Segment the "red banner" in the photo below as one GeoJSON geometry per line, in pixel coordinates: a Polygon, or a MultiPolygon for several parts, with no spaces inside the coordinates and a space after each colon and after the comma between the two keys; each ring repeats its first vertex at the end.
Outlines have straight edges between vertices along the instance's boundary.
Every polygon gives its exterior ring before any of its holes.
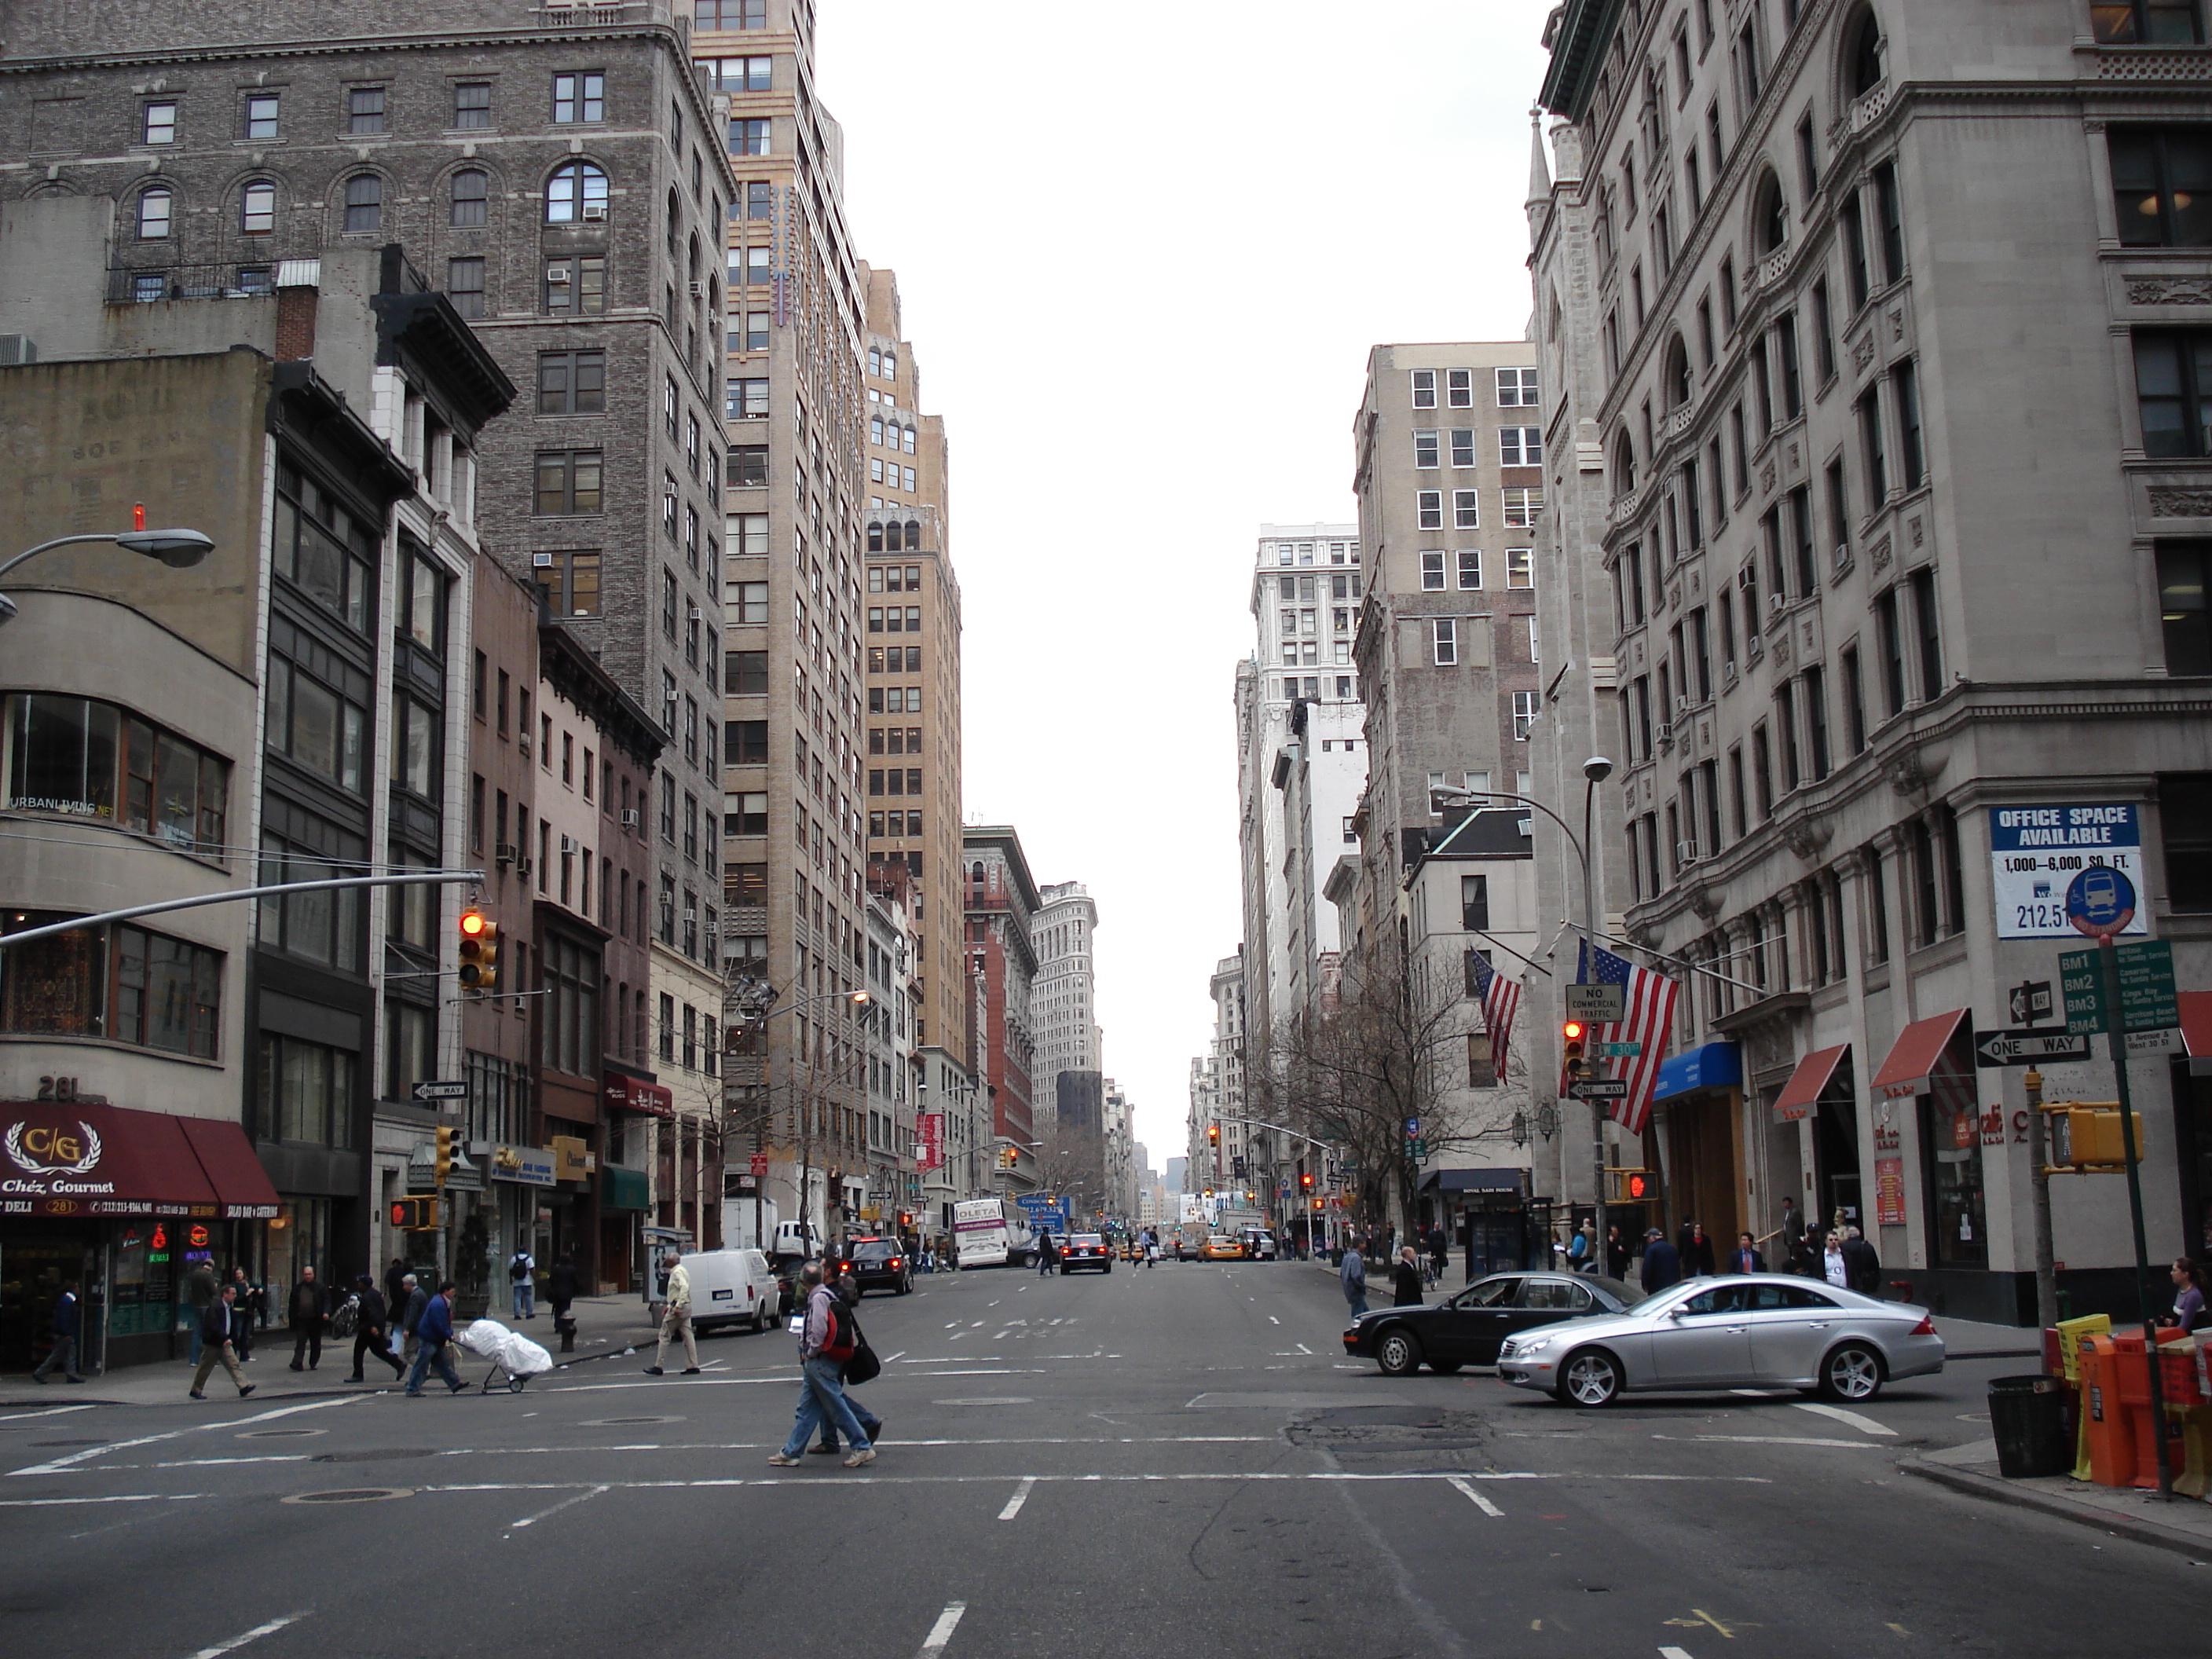
{"type": "Polygon", "coordinates": [[[1884,1158],[1875,1159],[1877,1224],[1884,1226],[1901,1226],[1906,1224],[1903,1163],[1900,1158],[1884,1158]]]}
{"type": "Polygon", "coordinates": [[[943,1143],[945,1115],[941,1113],[923,1113],[917,1115],[917,1168],[923,1172],[941,1168],[945,1161],[943,1143]]]}

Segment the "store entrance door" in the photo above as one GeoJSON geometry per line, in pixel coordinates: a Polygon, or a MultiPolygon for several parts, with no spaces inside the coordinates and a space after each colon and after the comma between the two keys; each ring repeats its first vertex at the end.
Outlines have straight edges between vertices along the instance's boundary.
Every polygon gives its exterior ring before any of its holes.
{"type": "Polygon", "coordinates": [[[1692,1219],[1702,1224],[1706,1237],[1723,1242],[1716,1249],[1725,1249],[1744,1225],[1739,1109],[1734,1091],[1716,1091],[1667,1102],[1670,1157],[1666,1185],[1673,1223],[1677,1230],[1692,1219]]]}
{"type": "Polygon", "coordinates": [[[64,1285],[74,1282],[79,1298],[79,1339],[76,1362],[80,1370],[93,1362],[88,1356],[96,1352],[102,1291],[96,1241],[97,1224],[73,1224],[52,1223],[0,1236],[0,1371],[29,1371],[44,1360],[52,1346],[52,1311],[64,1285]]]}

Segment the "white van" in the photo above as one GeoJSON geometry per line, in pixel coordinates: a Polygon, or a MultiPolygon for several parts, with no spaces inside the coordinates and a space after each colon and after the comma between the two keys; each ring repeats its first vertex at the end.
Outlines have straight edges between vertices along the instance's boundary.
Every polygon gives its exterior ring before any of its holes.
{"type": "Polygon", "coordinates": [[[738,1326],[764,1332],[776,1323],[779,1316],[779,1284],[765,1255],[757,1249],[731,1248],[686,1255],[682,1259],[691,1285],[693,1329],[702,1334],[716,1328],[738,1326]]]}

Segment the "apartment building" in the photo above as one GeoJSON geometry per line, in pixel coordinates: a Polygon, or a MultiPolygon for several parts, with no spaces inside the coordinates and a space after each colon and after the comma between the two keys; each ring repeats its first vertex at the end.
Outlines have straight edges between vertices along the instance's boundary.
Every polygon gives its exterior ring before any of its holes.
{"type": "Polygon", "coordinates": [[[726,529],[724,568],[724,951],[734,1014],[750,1025],[726,1080],[732,1150],[767,1159],[766,1196],[834,1230],[858,1218],[869,1166],[866,1015],[852,996],[863,988],[867,937],[868,681],[864,623],[866,399],[863,373],[866,284],[843,216],[842,132],[814,93],[814,8],[805,0],[699,0],[690,41],[702,85],[726,103],[724,139],[737,179],[725,228],[728,313],[723,345],[726,529]]]}
{"type": "MultiPolygon", "coordinates": [[[[2135,933],[2169,940],[2185,994],[2212,982],[2203,560],[2208,452],[2195,370],[2212,240],[2189,199],[2208,104],[2201,7],[2050,1],[1926,8],[1877,0],[1610,5],[1574,0],[1548,26],[1555,179],[1532,188],[1533,264],[1552,410],[1556,523],[1538,596],[1563,663],[1561,750],[1541,771],[1553,805],[1571,812],[1583,740],[1618,752],[1597,860],[1626,937],[1683,988],[1646,1159],[1664,1170],[1665,1217],[1766,1231],[1782,1200],[1863,1227],[1889,1272],[1940,1310],[2027,1323],[2034,1317],[2029,1153],[2020,1071],[1976,1068],[1975,1034],[2026,1024],[2068,944],[2067,887],[2100,864],[2136,888],[2135,933]]],[[[2127,1062],[2145,1133],[2144,1199],[2153,1255],[2203,1247],[2211,1215],[2212,1101],[2181,1051],[2212,1045],[2187,1034],[2127,1062]]],[[[2091,1179],[2054,1187],[2056,1250],[2075,1309],[2132,1307],[2131,1245],[2118,1184],[2091,1179]]],[[[2044,1067],[2045,1098],[2111,1099],[2116,1079],[2102,1039],[2092,1060],[2044,1067]]]]}
{"type": "Polygon", "coordinates": [[[1038,1058],[1032,994],[1038,966],[1033,921],[1042,902],[1016,830],[1010,826],[968,826],[963,830],[965,947],[976,1010],[975,1079],[989,1103],[1000,1188],[1004,1191],[1030,1190],[1037,1185],[1037,1148],[1033,1106],[1038,1058]]]}
{"type": "Polygon", "coordinates": [[[1222,1150],[1234,1123],[1246,1114],[1247,953],[1241,947],[1236,955],[1218,960],[1209,980],[1208,993],[1214,1009],[1214,1027],[1206,1054],[1193,1058],[1188,1124],[1188,1191],[1216,1190],[1226,1178],[1231,1166],[1222,1150]]]}
{"type": "Polygon", "coordinates": [[[1353,645],[1364,593],[1358,528],[1354,525],[1261,526],[1249,599],[1256,632],[1255,649],[1236,675],[1240,848],[1245,957],[1252,979],[1245,995],[1263,1061],[1273,1043],[1275,1020],[1303,1016],[1314,1000],[1316,961],[1338,948],[1335,911],[1321,896],[1329,869],[1357,837],[1350,826],[1365,778],[1364,708],[1359,699],[1353,645]]]}

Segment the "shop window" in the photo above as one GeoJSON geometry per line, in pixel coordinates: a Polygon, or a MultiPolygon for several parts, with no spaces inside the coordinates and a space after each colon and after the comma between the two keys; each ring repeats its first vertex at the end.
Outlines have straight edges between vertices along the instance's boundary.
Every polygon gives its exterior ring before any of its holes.
{"type": "Polygon", "coordinates": [[[1933,1092],[1918,1097],[1927,1229],[1935,1265],[1942,1268],[1985,1269],[1989,1264],[1984,1177],[1979,1121],[1971,1066],[1960,1073],[1948,1051],[1943,1066],[1953,1069],[1936,1075],[1933,1092]]]}

